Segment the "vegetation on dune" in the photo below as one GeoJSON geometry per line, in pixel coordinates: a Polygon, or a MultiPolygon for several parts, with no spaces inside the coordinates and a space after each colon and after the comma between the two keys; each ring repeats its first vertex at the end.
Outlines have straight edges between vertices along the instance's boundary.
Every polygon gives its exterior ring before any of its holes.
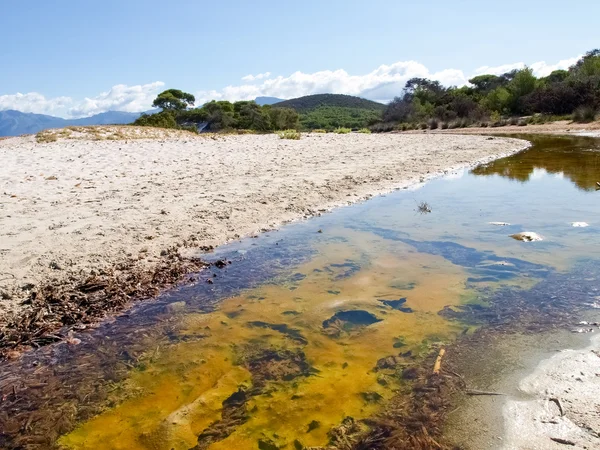
{"type": "Polygon", "coordinates": [[[289,129],[287,130],[279,131],[278,134],[281,139],[299,140],[300,138],[300,134],[297,130],[293,129],[289,129]]]}
{"type": "Polygon", "coordinates": [[[349,128],[340,127],[336,129],[335,128],[334,133],[339,134],[347,134],[351,132],[352,130],[349,128]]]}
{"type": "Polygon", "coordinates": [[[149,115],[145,114],[135,121],[133,125],[167,128],[187,129],[196,131],[200,129],[206,131],[239,130],[258,132],[267,132],[299,128],[299,117],[297,112],[289,108],[273,108],[269,105],[261,106],[253,101],[240,101],[233,103],[226,101],[211,101],[198,108],[191,108],[195,100],[192,95],[175,89],[170,89],[158,95],[152,106],[163,108],[161,112],[149,115]]]}
{"type": "Polygon", "coordinates": [[[374,131],[389,131],[393,129],[429,128],[436,129],[441,125],[442,129],[478,125],[485,126],[524,125],[571,117],[575,121],[582,122],[593,121],[600,106],[600,49],[589,52],[568,70],[557,70],[545,77],[537,78],[529,67],[499,75],[485,74],[472,78],[466,87],[444,87],[437,81],[421,78],[414,78],[408,81],[401,96],[394,98],[387,106],[383,113],[381,122],[370,127],[374,131]]]}
{"type": "Polygon", "coordinates": [[[303,129],[323,129],[332,131],[336,128],[343,127],[354,129],[358,129],[363,128],[378,122],[381,118],[381,110],[333,106],[321,106],[308,112],[300,113],[300,122],[303,129]]]}
{"type": "Polygon", "coordinates": [[[291,108],[300,113],[306,113],[322,107],[334,107],[369,110],[382,112],[385,108],[385,105],[369,100],[355,96],[338,94],[317,94],[315,95],[310,95],[288,100],[274,104],[273,107],[278,108],[286,107],[291,108]]]}
{"type": "Polygon", "coordinates": [[[294,109],[299,113],[301,127],[306,130],[323,129],[330,131],[340,127],[355,129],[363,128],[378,122],[386,105],[354,96],[337,94],[316,94],[289,100],[274,104],[273,108],[281,108],[286,107],[294,109]]]}

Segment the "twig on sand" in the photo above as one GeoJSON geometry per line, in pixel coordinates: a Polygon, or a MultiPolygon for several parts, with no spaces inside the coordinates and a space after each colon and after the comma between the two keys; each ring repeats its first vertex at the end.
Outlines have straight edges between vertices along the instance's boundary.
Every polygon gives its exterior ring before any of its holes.
{"type": "Polygon", "coordinates": [[[467,384],[463,376],[460,374],[446,368],[445,367],[444,371],[459,378],[465,390],[467,389],[467,384]]]}
{"type": "Polygon", "coordinates": [[[553,441],[564,445],[575,446],[575,443],[569,440],[558,438],[551,437],[549,438],[553,441]]]}
{"type": "Polygon", "coordinates": [[[559,399],[552,397],[554,398],[549,398],[549,401],[553,402],[558,406],[560,413],[560,415],[561,417],[565,415],[564,410],[561,403],[559,399]]]}

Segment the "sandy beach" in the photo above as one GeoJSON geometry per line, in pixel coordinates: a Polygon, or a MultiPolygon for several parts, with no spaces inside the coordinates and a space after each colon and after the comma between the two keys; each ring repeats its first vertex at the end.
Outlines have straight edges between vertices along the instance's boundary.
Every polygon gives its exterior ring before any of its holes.
{"type": "Polygon", "coordinates": [[[476,136],[325,134],[304,135],[300,141],[281,140],[277,135],[196,136],[186,133],[174,133],[144,138],[143,132],[128,126],[116,131],[105,128],[100,132],[54,132],[57,136],[41,144],[32,136],[0,140],[0,184],[1,188],[0,243],[0,324],[24,308],[21,303],[32,291],[45,284],[74,284],[111,267],[150,268],[158,264],[165,249],[175,247],[188,253],[277,227],[283,223],[317,214],[333,207],[359,201],[373,195],[415,183],[454,167],[467,165],[517,151],[528,146],[525,141],[476,136]]]}

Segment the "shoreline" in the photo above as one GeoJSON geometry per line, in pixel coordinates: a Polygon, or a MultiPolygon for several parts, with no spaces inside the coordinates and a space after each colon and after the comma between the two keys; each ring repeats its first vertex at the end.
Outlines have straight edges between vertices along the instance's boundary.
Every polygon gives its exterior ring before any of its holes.
{"type": "Polygon", "coordinates": [[[64,139],[45,144],[36,144],[33,137],[11,138],[0,143],[0,152],[9,163],[0,176],[5,193],[12,188],[18,192],[4,198],[0,206],[8,219],[1,239],[4,262],[0,272],[7,273],[20,265],[27,267],[12,279],[3,279],[0,325],[8,322],[9,310],[17,319],[32,308],[19,307],[19,302],[51,286],[54,298],[58,287],[63,297],[93,280],[104,279],[105,284],[115,285],[133,273],[143,280],[160,268],[165,270],[175,264],[178,270],[162,284],[125,297],[112,311],[120,310],[133,297],[146,297],[156,290],[175,283],[199,266],[184,268],[187,262],[218,245],[367,199],[421,183],[454,170],[483,163],[519,152],[529,147],[530,143],[524,140],[467,136],[331,135],[311,134],[290,143],[274,135],[220,136],[180,136],[151,140],[124,140],[98,141],[64,139]],[[85,155],[89,163],[69,173],[69,165],[85,155]],[[168,167],[145,168],[151,155],[168,167]],[[195,155],[210,158],[192,170],[190,162],[195,155]],[[103,178],[109,178],[98,194],[94,194],[103,178]],[[137,197],[149,197],[140,209],[137,197]],[[111,159],[129,159],[129,166],[111,159]],[[30,229],[37,220],[44,228],[30,229]],[[271,159],[271,165],[265,164],[265,156],[271,159]],[[10,250],[11,243],[20,254],[10,250]],[[106,226],[112,220],[120,223],[106,226]],[[88,203],[95,205],[91,212],[88,203]]]}

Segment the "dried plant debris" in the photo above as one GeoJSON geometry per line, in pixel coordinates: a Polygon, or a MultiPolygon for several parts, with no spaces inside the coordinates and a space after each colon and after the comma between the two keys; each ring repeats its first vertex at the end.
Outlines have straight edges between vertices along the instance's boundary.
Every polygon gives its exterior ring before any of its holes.
{"type": "Polygon", "coordinates": [[[151,272],[134,268],[133,263],[130,269],[126,267],[110,270],[98,275],[91,276],[81,283],[75,284],[54,284],[50,281],[41,284],[39,288],[33,288],[26,302],[28,309],[10,321],[0,329],[0,358],[8,356],[9,352],[28,347],[38,347],[66,339],[71,328],[94,323],[108,314],[122,309],[132,301],[157,295],[161,290],[182,281],[185,275],[199,271],[209,265],[198,259],[188,259],[181,257],[175,248],[165,252],[159,264],[151,272]]]}

